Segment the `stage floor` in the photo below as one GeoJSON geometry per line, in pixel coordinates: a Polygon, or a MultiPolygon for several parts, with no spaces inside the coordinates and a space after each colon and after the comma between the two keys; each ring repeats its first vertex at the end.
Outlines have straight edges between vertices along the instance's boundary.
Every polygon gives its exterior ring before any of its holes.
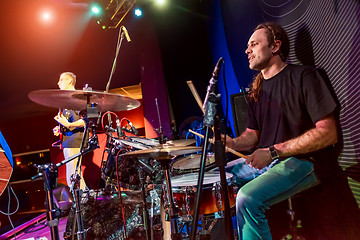
{"type": "MultiPolygon", "coordinates": [[[[50,228],[46,225],[46,219],[47,218],[43,219],[34,223],[34,221],[30,221],[14,229],[17,233],[18,232],[16,235],[16,239],[19,240],[48,240],[52,239],[51,236],[50,228]]],[[[67,216],[60,219],[58,228],[59,232],[59,239],[63,239],[63,234],[66,230],[67,216]]],[[[11,239],[15,239],[14,235],[14,231],[10,231],[0,236],[0,240],[11,239]]]]}

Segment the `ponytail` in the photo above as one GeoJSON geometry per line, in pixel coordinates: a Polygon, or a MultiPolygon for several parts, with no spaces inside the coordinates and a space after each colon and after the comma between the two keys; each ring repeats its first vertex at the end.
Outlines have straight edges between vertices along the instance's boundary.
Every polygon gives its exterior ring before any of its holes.
{"type": "Polygon", "coordinates": [[[253,99],[256,103],[258,101],[260,94],[261,88],[262,90],[263,78],[264,80],[262,73],[260,72],[255,78],[251,86],[251,89],[249,93],[249,97],[253,99]]]}

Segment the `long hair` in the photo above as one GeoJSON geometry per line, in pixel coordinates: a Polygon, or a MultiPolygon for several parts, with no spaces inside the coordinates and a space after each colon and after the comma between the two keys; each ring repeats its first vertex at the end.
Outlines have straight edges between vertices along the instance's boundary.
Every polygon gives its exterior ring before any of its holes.
{"type": "MultiPolygon", "coordinates": [[[[270,46],[275,43],[276,40],[280,40],[282,44],[281,45],[279,51],[275,54],[279,54],[279,55],[284,62],[287,58],[289,53],[290,47],[289,41],[287,35],[285,31],[279,24],[271,22],[267,22],[265,23],[260,24],[253,30],[255,31],[261,29],[266,29],[266,33],[269,45],[270,46]]],[[[262,87],[263,79],[264,79],[262,73],[260,72],[254,79],[252,83],[250,92],[249,93],[249,97],[253,99],[254,99],[255,102],[258,101],[262,87]]]]}

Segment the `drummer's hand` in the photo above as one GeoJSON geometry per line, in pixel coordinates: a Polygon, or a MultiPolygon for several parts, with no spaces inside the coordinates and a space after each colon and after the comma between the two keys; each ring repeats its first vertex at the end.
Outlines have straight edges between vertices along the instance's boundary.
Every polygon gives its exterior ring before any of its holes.
{"type": "Polygon", "coordinates": [[[60,113],[53,118],[60,124],[67,128],[69,127],[69,123],[67,119],[62,115],[64,114],[60,114],[60,113]]]}
{"type": "Polygon", "coordinates": [[[234,139],[230,137],[227,135],[221,134],[221,139],[223,143],[225,140],[226,140],[226,144],[225,144],[228,148],[232,148],[233,150],[234,143],[234,139]],[[225,138],[226,136],[226,139],[225,138]]]}
{"type": "Polygon", "coordinates": [[[53,128],[53,133],[55,136],[59,136],[60,134],[60,128],[61,127],[57,126],[53,128]]]}
{"type": "Polygon", "coordinates": [[[248,164],[250,164],[250,166],[255,168],[258,169],[262,169],[270,164],[272,161],[268,148],[260,148],[255,151],[250,155],[247,157],[246,162],[248,164]]]}

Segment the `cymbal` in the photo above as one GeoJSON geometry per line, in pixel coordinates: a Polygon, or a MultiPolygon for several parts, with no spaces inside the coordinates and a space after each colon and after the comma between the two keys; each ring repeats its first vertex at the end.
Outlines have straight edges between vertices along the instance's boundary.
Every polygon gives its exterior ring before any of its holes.
{"type": "Polygon", "coordinates": [[[133,142],[125,139],[117,139],[116,141],[122,142],[121,143],[137,149],[142,149],[140,150],[148,149],[149,147],[140,143],[133,142]]]}
{"type": "Polygon", "coordinates": [[[119,155],[122,156],[128,156],[149,157],[154,158],[157,160],[168,160],[173,158],[178,155],[180,155],[192,153],[196,152],[201,151],[201,147],[189,146],[177,146],[165,144],[160,144],[152,148],[142,150],[134,151],[119,155]]]}
{"type": "MultiPolygon", "coordinates": [[[[194,139],[180,139],[178,140],[169,140],[165,143],[168,145],[181,146],[188,146],[196,142],[196,140],[194,139]]],[[[159,143],[159,141],[157,140],[140,137],[129,137],[132,141],[139,142],[146,145],[151,146],[157,146],[159,143]]]]}
{"type": "Polygon", "coordinates": [[[196,139],[179,139],[177,140],[172,140],[167,142],[168,144],[172,144],[176,146],[188,146],[196,142],[196,139]]]}
{"type": "Polygon", "coordinates": [[[99,111],[101,112],[110,111],[122,111],[134,109],[140,106],[140,101],[127,97],[123,96],[119,94],[94,91],[70,90],[48,89],[43,90],[37,90],[33,91],[28,94],[29,99],[38,104],[50,107],[65,109],[78,110],[83,110],[87,108],[88,99],[92,103],[96,103],[99,111]]]}

